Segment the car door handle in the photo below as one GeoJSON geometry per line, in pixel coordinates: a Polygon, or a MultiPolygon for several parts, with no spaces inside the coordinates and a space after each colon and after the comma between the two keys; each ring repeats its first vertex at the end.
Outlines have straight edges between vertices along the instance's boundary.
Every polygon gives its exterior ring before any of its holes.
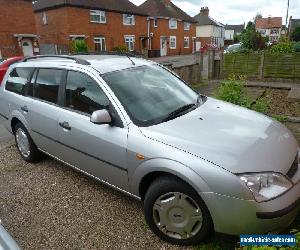
{"type": "Polygon", "coordinates": [[[28,111],[28,107],[26,105],[22,107],[21,106],[21,110],[27,113],[28,111]]]}
{"type": "Polygon", "coordinates": [[[68,122],[64,121],[65,122],[61,122],[60,121],[59,126],[67,130],[71,130],[71,128],[68,122]]]}

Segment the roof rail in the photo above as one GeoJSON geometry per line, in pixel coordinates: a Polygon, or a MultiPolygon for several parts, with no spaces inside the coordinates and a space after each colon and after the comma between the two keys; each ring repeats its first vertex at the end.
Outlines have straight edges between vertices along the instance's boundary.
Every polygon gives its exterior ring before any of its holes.
{"type": "Polygon", "coordinates": [[[39,56],[26,57],[20,62],[27,62],[29,60],[44,58],[60,58],[65,59],[72,60],[79,64],[85,65],[89,65],[91,64],[87,61],[81,58],[75,57],[64,55],[37,55],[39,56]]]}
{"type": "Polygon", "coordinates": [[[142,57],[142,54],[141,54],[134,52],[127,52],[111,51],[104,51],[100,52],[87,52],[79,53],[71,54],[75,56],[78,55],[112,55],[125,56],[129,57],[127,56],[134,57],[142,57]]]}

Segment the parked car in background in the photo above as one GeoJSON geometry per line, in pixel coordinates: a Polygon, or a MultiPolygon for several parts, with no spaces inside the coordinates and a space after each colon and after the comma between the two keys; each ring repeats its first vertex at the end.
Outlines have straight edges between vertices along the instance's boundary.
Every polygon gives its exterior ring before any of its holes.
{"type": "Polygon", "coordinates": [[[238,44],[233,44],[228,46],[224,51],[225,54],[230,53],[232,53],[238,51],[241,47],[241,43],[236,43],[238,44]]]}
{"type": "Polygon", "coordinates": [[[13,64],[18,62],[24,58],[22,57],[11,57],[13,58],[4,59],[0,59],[0,86],[2,81],[2,80],[6,72],[10,65],[11,66],[13,64]]]}
{"type": "Polygon", "coordinates": [[[143,202],[146,221],[154,233],[164,240],[174,244],[185,245],[196,244],[206,239],[212,231],[236,235],[275,232],[287,227],[294,219],[299,211],[300,189],[299,147],[293,134],[280,123],[262,114],[196,93],[171,71],[156,63],[131,56],[105,55],[96,56],[84,55],[76,57],[61,56],[33,57],[11,67],[7,73],[0,89],[0,115],[5,118],[5,125],[9,131],[15,135],[16,144],[20,154],[25,161],[36,162],[41,159],[42,152],[104,183],[136,198],[143,202]]]}
{"type": "Polygon", "coordinates": [[[0,250],[21,250],[21,249],[16,242],[11,236],[5,229],[1,224],[1,219],[0,222],[0,250]]]}

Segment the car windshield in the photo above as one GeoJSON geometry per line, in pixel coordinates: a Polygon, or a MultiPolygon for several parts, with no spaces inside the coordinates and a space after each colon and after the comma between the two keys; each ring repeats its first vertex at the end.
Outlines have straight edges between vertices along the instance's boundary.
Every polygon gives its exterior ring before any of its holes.
{"type": "Polygon", "coordinates": [[[114,92],[128,113],[134,123],[139,126],[149,126],[173,119],[179,116],[179,114],[175,116],[173,112],[180,111],[180,115],[190,111],[192,107],[196,105],[197,101],[198,95],[182,81],[174,75],[160,66],[156,65],[148,65],[107,73],[102,76],[103,78],[114,92]]]}

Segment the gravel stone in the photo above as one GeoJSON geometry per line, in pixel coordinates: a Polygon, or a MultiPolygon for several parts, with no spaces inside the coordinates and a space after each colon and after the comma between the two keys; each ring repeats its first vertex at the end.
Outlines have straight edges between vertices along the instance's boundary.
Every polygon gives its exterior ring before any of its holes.
{"type": "Polygon", "coordinates": [[[162,241],[157,237],[145,226],[141,202],[116,191],[48,157],[39,164],[29,164],[22,160],[14,145],[0,151],[0,214],[3,224],[23,249],[124,249],[192,249],[173,246],[162,241]]]}

